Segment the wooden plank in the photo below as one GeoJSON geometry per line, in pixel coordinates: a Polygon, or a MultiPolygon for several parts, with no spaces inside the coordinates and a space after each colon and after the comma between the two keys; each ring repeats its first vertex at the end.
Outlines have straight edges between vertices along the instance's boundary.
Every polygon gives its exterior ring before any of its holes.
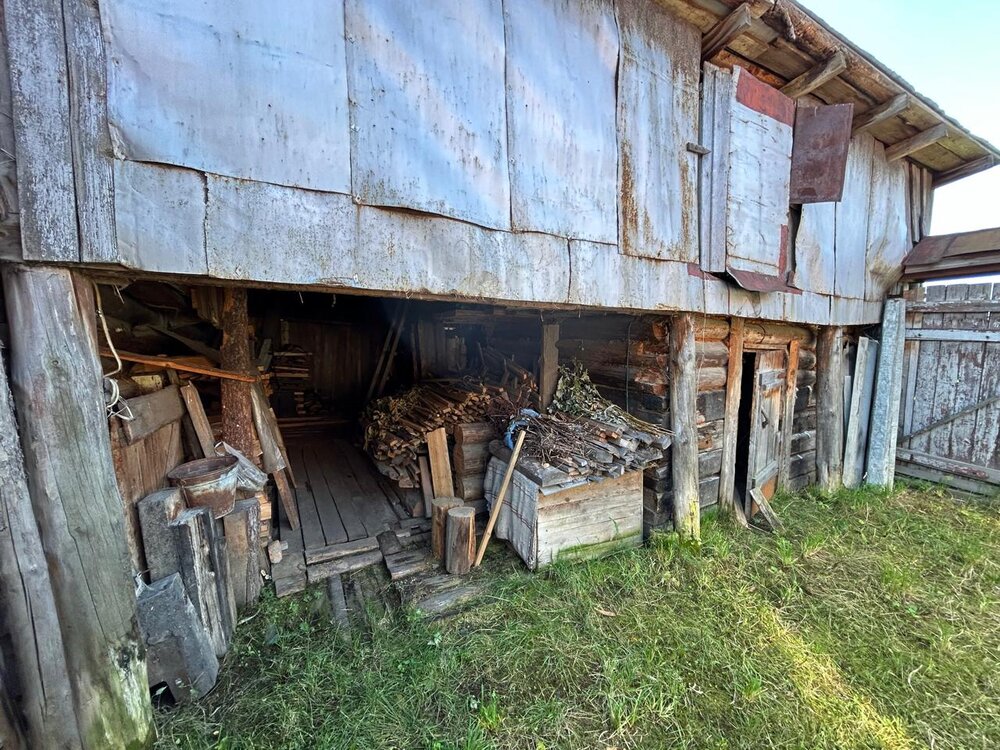
{"type": "Polygon", "coordinates": [[[418,465],[420,476],[421,491],[423,499],[423,512],[425,517],[430,518],[431,514],[431,503],[434,498],[434,492],[432,484],[430,466],[426,456],[420,455],[418,458],[418,465]]]}
{"type": "Polygon", "coordinates": [[[292,529],[289,525],[282,506],[278,502],[277,507],[277,521],[274,526],[278,529],[279,540],[287,545],[280,561],[271,565],[271,573],[275,588],[275,595],[280,598],[304,590],[307,581],[306,576],[306,564],[304,558],[304,550],[303,537],[301,530],[292,529]]]}
{"type": "Polygon", "coordinates": [[[846,58],[842,50],[837,49],[827,60],[816,65],[783,86],[780,90],[784,95],[790,98],[795,98],[807,95],[844,71],[847,66],[846,58]]]}
{"type": "Polygon", "coordinates": [[[281,504],[284,508],[288,518],[289,523],[293,529],[297,529],[299,526],[298,512],[294,494],[288,482],[284,469],[272,473],[271,476],[277,489],[281,504]]]}
{"type": "Polygon", "coordinates": [[[548,408],[555,394],[558,377],[559,355],[558,344],[560,327],[558,323],[543,323],[541,335],[541,352],[539,362],[539,376],[538,385],[541,404],[543,411],[548,408]]]}
{"type": "Polygon", "coordinates": [[[150,435],[168,423],[179,421],[184,414],[184,406],[180,398],[179,389],[175,384],[150,394],[125,400],[133,417],[132,420],[122,420],[122,427],[128,443],[132,444],[150,435]]]}
{"type": "MultiPolygon", "coordinates": [[[[175,359],[140,354],[118,350],[117,355],[120,360],[133,362],[186,372],[189,372],[222,379],[251,383],[257,382],[258,378],[220,369],[189,364],[175,359]]],[[[101,357],[113,359],[114,355],[109,349],[101,347],[99,351],[101,357]]]]}
{"type": "Polygon", "coordinates": [[[1000,343],[1000,332],[990,331],[946,330],[928,330],[909,328],[905,330],[905,337],[912,340],[980,343],[1000,343]]]}
{"type": "Polygon", "coordinates": [[[385,564],[393,581],[413,576],[419,573],[435,570],[438,566],[438,562],[434,558],[429,549],[425,547],[421,547],[411,550],[406,550],[385,557],[385,564]]]}
{"type": "MultiPolygon", "coordinates": [[[[969,457],[970,462],[995,468],[1000,468],[1000,404],[995,404],[977,413],[974,434],[979,438],[969,457]]],[[[985,348],[980,392],[982,396],[1000,395],[1000,344],[987,344],[985,348]]],[[[989,325],[991,330],[1000,331],[1000,313],[991,313],[989,325]]],[[[991,298],[1000,304],[1000,283],[993,283],[991,298]]]]}
{"type": "Polygon", "coordinates": [[[381,551],[376,548],[371,551],[363,552],[307,566],[306,571],[307,579],[310,584],[325,580],[332,576],[360,570],[382,562],[383,558],[381,551]]]}
{"type": "Polygon", "coordinates": [[[1000,485],[1000,470],[976,465],[950,458],[942,457],[904,448],[897,448],[897,458],[930,468],[964,477],[1000,485]]]}
{"type": "Polygon", "coordinates": [[[785,373],[784,392],[784,401],[781,425],[781,453],[779,457],[779,487],[787,488],[790,479],[791,449],[793,434],[794,411],[796,396],[796,383],[798,372],[800,343],[794,340],[789,343],[787,364],[785,373]]]}
{"type": "Polygon", "coordinates": [[[983,300],[951,301],[907,301],[907,313],[1000,313],[1000,300],[981,299],[983,300]]]}
{"type": "Polygon", "coordinates": [[[734,318],[731,324],[728,345],[728,358],[721,472],[719,490],[719,504],[724,509],[735,507],[734,499],[736,446],[738,429],[738,418],[740,403],[743,365],[744,319],[734,318]]]}
{"type": "Polygon", "coordinates": [[[941,123],[895,144],[887,148],[885,154],[886,161],[890,163],[910,155],[938,142],[949,135],[949,128],[945,123],[941,123]]]}
{"type": "Polygon", "coordinates": [[[827,491],[835,490],[842,484],[844,419],[843,414],[843,329],[836,327],[822,327],[820,331],[817,346],[817,469],[820,486],[827,491]]]}
{"type": "Polygon", "coordinates": [[[878,342],[863,336],[858,341],[854,376],[848,409],[847,428],[845,440],[843,477],[844,485],[851,488],[860,486],[863,476],[872,398],[874,391],[875,369],[877,361],[878,342]]]}
{"type": "Polygon", "coordinates": [[[852,125],[852,131],[855,135],[870,129],[885,121],[895,117],[909,106],[910,98],[908,94],[901,93],[888,100],[865,111],[855,115],[852,125]]]}
{"type": "Polygon", "coordinates": [[[374,468],[368,458],[346,440],[338,439],[333,442],[346,460],[362,494],[360,498],[366,509],[365,524],[369,536],[374,537],[381,532],[397,525],[398,519],[391,502],[376,477],[374,468]]]}
{"type": "Polygon", "coordinates": [[[69,94],[69,71],[63,7],[59,0],[10,0],[3,5],[13,107],[21,243],[24,260],[75,262],[80,260],[72,145],[73,122],[69,94]]]}
{"type": "Polygon", "coordinates": [[[673,438],[671,456],[674,487],[673,498],[675,530],[684,538],[696,540],[700,538],[700,516],[698,486],[698,444],[696,427],[697,421],[697,373],[693,315],[682,314],[671,318],[669,338],[670,358],[670,395],[673,438]]]}
{"type": "MultiPolygon", "coordinates": [[[[142,643],[136,627],[136,600],[126,541],[125,521],[113,467],[99,365],[94,347],[96,314],[91,281],[62,268],[4,264],[2,270],[10,340],[10,385],[19,424],[26,476],[49,570],[55,572],[54,561],[58,561],[58,575],[49,576],[57,609],[69,686],[84,746],[135,747],[146,745],[154,733],[142,643]]],[[[49,659],[49,644],[40,658],[49,659]]]]}
{"type": "Polygon", "coordinates": [[[426,439],[428,447],[430,468],[434,495],[435,498],[453,496],[454,492],[453,481],[447,442],[447,435],[444,428],[439,428],[426,434],[426,439]]]}
{"type": "Polygon", "coordinates": [[[338,510],[349,540],[354,540],[370,536],[364,522],[364,509],[359,500],[362,493],[346,461],[339,452],[331,446],[317,447],[316,454],[323,476],[338,510]]]}
{"type": "Polygon", "coordinates": [[[305,554],[306,563],[310,565],[351,556],[381,548],[377,537],[366,537],[361,539],[314,548],[306,547],[305,554]]]}
{"type": "MultiPolygon", "coordinates": [[[[301,464],[306,480],[306,485],[309,489],[314,500],[318,520],[324,542],[308,541],[305,547],[310,548],[347,542],[349,537],[323,467],[323,460],[313,446],[302,447],[302,459],[301,464]]],[[[302,531],[305,535],[305,525],[302,531]]]]}
{"type": "Polygon", "coordinates": [[[204,410],[202,401],[196,387],[193,383],[188,383],[180,387],[180,394],[183,400],[192,423],[204,456],[209,457],[216,455],[214,433],[204,410]]]}
{"type": "Polygon", "coordinates": [[[750,3],[744,2],[732,11],[724,18],[717,23],[704,35],[702,43],[702,60],[708,60],[751,28],[753,21],[753,16],[751,12],[750,3]]]}
{"type": "Polygon", "coordinates": [[[879,349],[880,354],[878,362],[867,459],[867,483],[891,488],[893,483],[901,384],[905,317],[905,302],[901,299],[886,300],[879,349]]]}

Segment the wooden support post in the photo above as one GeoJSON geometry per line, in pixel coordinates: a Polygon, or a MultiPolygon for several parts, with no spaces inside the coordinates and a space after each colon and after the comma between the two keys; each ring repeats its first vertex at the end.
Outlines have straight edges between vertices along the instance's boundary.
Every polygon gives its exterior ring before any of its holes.
{"type": "Polygon", "coordinates": [[[790,477],[791,459],[791,447],[793,435],[794,409],[796,399],[800,344],[799,340],[792,340],[789,345],[784,394],[784,399],[781,432],[781,454],[779,458],[779,471],[778,486],[782,489],[787,489],[790,477]]]}
{"type": "Polygon", "coordinates": [[[881,104],[877,105],[866,111],[855,115],[852,124],[852,133],[857,134],[873,127],[899,114],[909,106],[909,94],[901,93],[881,104]]]}
{"type": "Polygon", "coordinates": [[[448,517],[448,513],[452,508],[464,506],[464,501],[456,497],[434,498],[431,502],[432,509],[431,516],[431,547],[434,557],[442,563],[445,559],[445,541],[448,517]]]}
{"type": "Polygon", "coordinates": [[[878,346],[877,342],[864,336],[860,336],[858,342],[851,396],[848,413],[843,476],[844,485],[851,488],[860,486],[864,473],[865,457],[870,420],[872,395],[874,390],[875,370],[878,346]]]}
{"type": "Polygon", "coordinates": [[[427,433],[425,437],[428,446],[430,469],[434,497],[450,497],[454,495],[453,479],[447,442],[446,430],[442,427],[427,433]]]}
{"type": "MultiPolygon", "coordinates": [[[[223,291],[222,316],[222,342],[220,350],[222,369],[250,376],[255,369],[249,339],[249,323],[247,307],[247,293],[245,289],[227,287],[223,291]]],[[[259,465],[252,407],[251,383],[224,379],[221,384],[222,437],[228,444],[259,465]]]]}
{"type": "Polygon", "coordinates": [[[837,50],[831,57],[795,78],[780,89],[781,93],[790,98],[795,98],[807,95],[844,71],[847,66],[845,56],[841,50],[837,50]]]}
{"type": "Polygon", "coordinates": [[[912,154],[937,142],[948,136],[948,127],[944,122],[936,125],[887,148],[885,152],[886,161],[890,163],[912,154]]]}
{"type": "Polygon", "coordinates": [[[451,574],[465,574],[469,572],[472,566],[476,551],[475,518],[476,514],[473,508],[463,506],[451,508],[447,513],[446,552],[446,571],[451,574]]]}
{"type": "Polygon", "coordinates": [[[728,359],[723,437],[723,450],[719,493],[719,501],[721,509],[731,511],[736,505],[734,501],[736,448],[743,364],[743,352],[745,321],[741,318],[732,318],[728,343],[728,359]]]}
{"type": "Polygon", "coordinates": [[[551,403],[555,393],[558,376],[559,354],[557,345],[559,338],[559,323],[544,323],[542,327],[541,346],[541,353],[539,365],[539,391],[541,407],[544,412],[551,403]]]}
{"type": "Polygon", "coordinates": [[[11,725],[27,737],[26,747],[78,747],[80,743],[61,630],[47,564],[29,494],[13,405],[8,385],[5,364],[0,350],[0,595],[4,608],[4,626],[11,645],[11,663],[4,663],[3,688],[20,693],[17,705],[12,705],[11,725]]]}
{"type": "Polygon", "coordinates": [[[843,391],[843,329],[839,327],[822,327],[819,333],[817,344],[817,446],[816,452],[818,483],[826,491],[833,491],[841,486],[842,478],[844,422],[843,391]]]}
{"type": "Polygon", "coordinates": [[[749,3],[743,3],[721,20],[704,35],[702,45],[702,60],[708,60],[749,29],[752,25],[753,17],[749,3]]]}
{"type": "Polygon", "coordinates": [[[670,398],[673,436],[672,448],[674,528],[683,539],[700,540],[700,521],[697,422],[697,396],[698,380],[695,353],[694,321],[692,314],[686,313],[674,317],[670,324],[670,398]]]}
{"type": "MultiPolygon", "coordinates": [[[[19,657],[35,663],[44,693],[28,692],[26,707],[47,720],[41,737],[72,737],[68,742],[40,742],[39,747],[147,747],[153,740],[154,730],[143,654],[137,624],[136,601],[126,540],[123,505],[114,474],[95,338],[95,315],[92,286],[63,268],[4,266],[3,279],[11,335],[10,374],[37,534],[44,540],[45,570],[60,573],[49,577],[52,600],[26,587],[12,600],[4,598],[7,612],[16,612],[16,601],[30,601],[33,639],[15,645],[19,657]]],[[[21,576],[41,587],[43,577],[26,549],[14,547],[21,576]]],[[[6,504],[6,513],[18,515],[29,511],[6,504]]]]}
{"type": "Polygon", "coordinates": [[[903,299],[890,299],[886,301],[883,317],[868,449],[867,456],[867,484],[892,488],[894,481],[903,361],[903,353],[905,337],[905,303],[903,299]]]}

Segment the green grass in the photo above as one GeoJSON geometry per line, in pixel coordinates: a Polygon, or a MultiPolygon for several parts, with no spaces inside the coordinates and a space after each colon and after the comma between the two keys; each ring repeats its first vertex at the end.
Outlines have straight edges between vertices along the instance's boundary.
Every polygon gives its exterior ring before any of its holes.
{"type": "Polygon", "coordinates": [[[783,498],[775,504],[787,527],[779,537],[739,530],[709,520],[700,550],[684,549],[672,536],[656,536],[647,547],[586,564],[559,565],[538,575],[521,572],[502,555],[494,555],[489,599],[472,613],[429,625],[410,613],[391,614],[345,643],[322,614],[319,591],[283,601],[267,598],[239,632],[215,691],[197,705],[159,714],[160,748],[548,748],[1000,748],[1000,514],[995,508],[963,505],[923,487],[887,494],[868,491],[783,498]]]}

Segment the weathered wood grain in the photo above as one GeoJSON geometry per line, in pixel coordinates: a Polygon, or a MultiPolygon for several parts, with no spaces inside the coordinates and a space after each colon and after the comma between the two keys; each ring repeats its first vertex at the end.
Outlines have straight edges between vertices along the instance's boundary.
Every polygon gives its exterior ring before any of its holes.
{"type": "Polygon", "coordinates": [[[740,405],[743,361],[744,323],[743,318],[734,318],[731,325],[728,344],[728,365],[726,385],[724,428],[721,463],[721,473],[719,489],[719,504],[725,510],[734,508],[735,464],[739,409],[740,405]]]}
{"type": "Polygon", "coordinates": [[[698,495],[698,444],[695,430],[697,407],[697,373],[695,363],[695,346],[693,317],[686,313],[672,318],[669,332],[670,350],[670,398],[673,436],[671,455],[674,485],[673,500],[675,530],[684,538],[696,540],[700,538],[700,517],[698,495]]]}
{"type": "Polygon", "coordinates": [[[833,491],[842,485],[844,445],[844,412],[843,389],[844,380],[843,353],[843,329],[835,327],[825,327],[820,330],[817,347],[817,469],[820,486],[827,491],[833,491]]]}
{"type": "Polygon", "coordinates": [[[114,476],[92,321],[96,320],[90,283],[77,283],[69,270],[6,265],[2,271],[11,335],[11,383],[16,402],[27,474],[31,477],[31,497],[50,570],[61,570],[60,577],[51,580],[77,725],[85,747],[146,745],[154,732],[136,620],[136,606],[125,534],[122,502],[114,476]],[[80,534],[87,536],[88,544],[79,544],[80,534]]]}

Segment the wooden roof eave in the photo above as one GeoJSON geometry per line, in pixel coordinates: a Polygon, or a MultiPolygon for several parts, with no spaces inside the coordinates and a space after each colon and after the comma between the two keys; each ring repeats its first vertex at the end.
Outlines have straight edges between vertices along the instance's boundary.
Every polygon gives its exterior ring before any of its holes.
{"type": "MultiPolygon", "coordinates": [[[[919,94],[908,82],[791,0],[749,0],[753,20],[743,34],[733,40],[713,58],[725,64],[743,64],[758,77],[779,88],[839,52],[845,55],[848,67],[811,93],[827,103],[852,102],[859,113],[888,101],[902,93],[909,95],[907,107],[894,116],[870,128],[871,134],[890,147],[932,130],[941,123],[947,125],[947,133],[905,156],[932,171],[936,187],[1000,164],[1000,149],[973,134],[941,110],[935,102],[919,94]]],[[[706,33],[744,3],[739,0],[657,0],[706,33]]]]}

